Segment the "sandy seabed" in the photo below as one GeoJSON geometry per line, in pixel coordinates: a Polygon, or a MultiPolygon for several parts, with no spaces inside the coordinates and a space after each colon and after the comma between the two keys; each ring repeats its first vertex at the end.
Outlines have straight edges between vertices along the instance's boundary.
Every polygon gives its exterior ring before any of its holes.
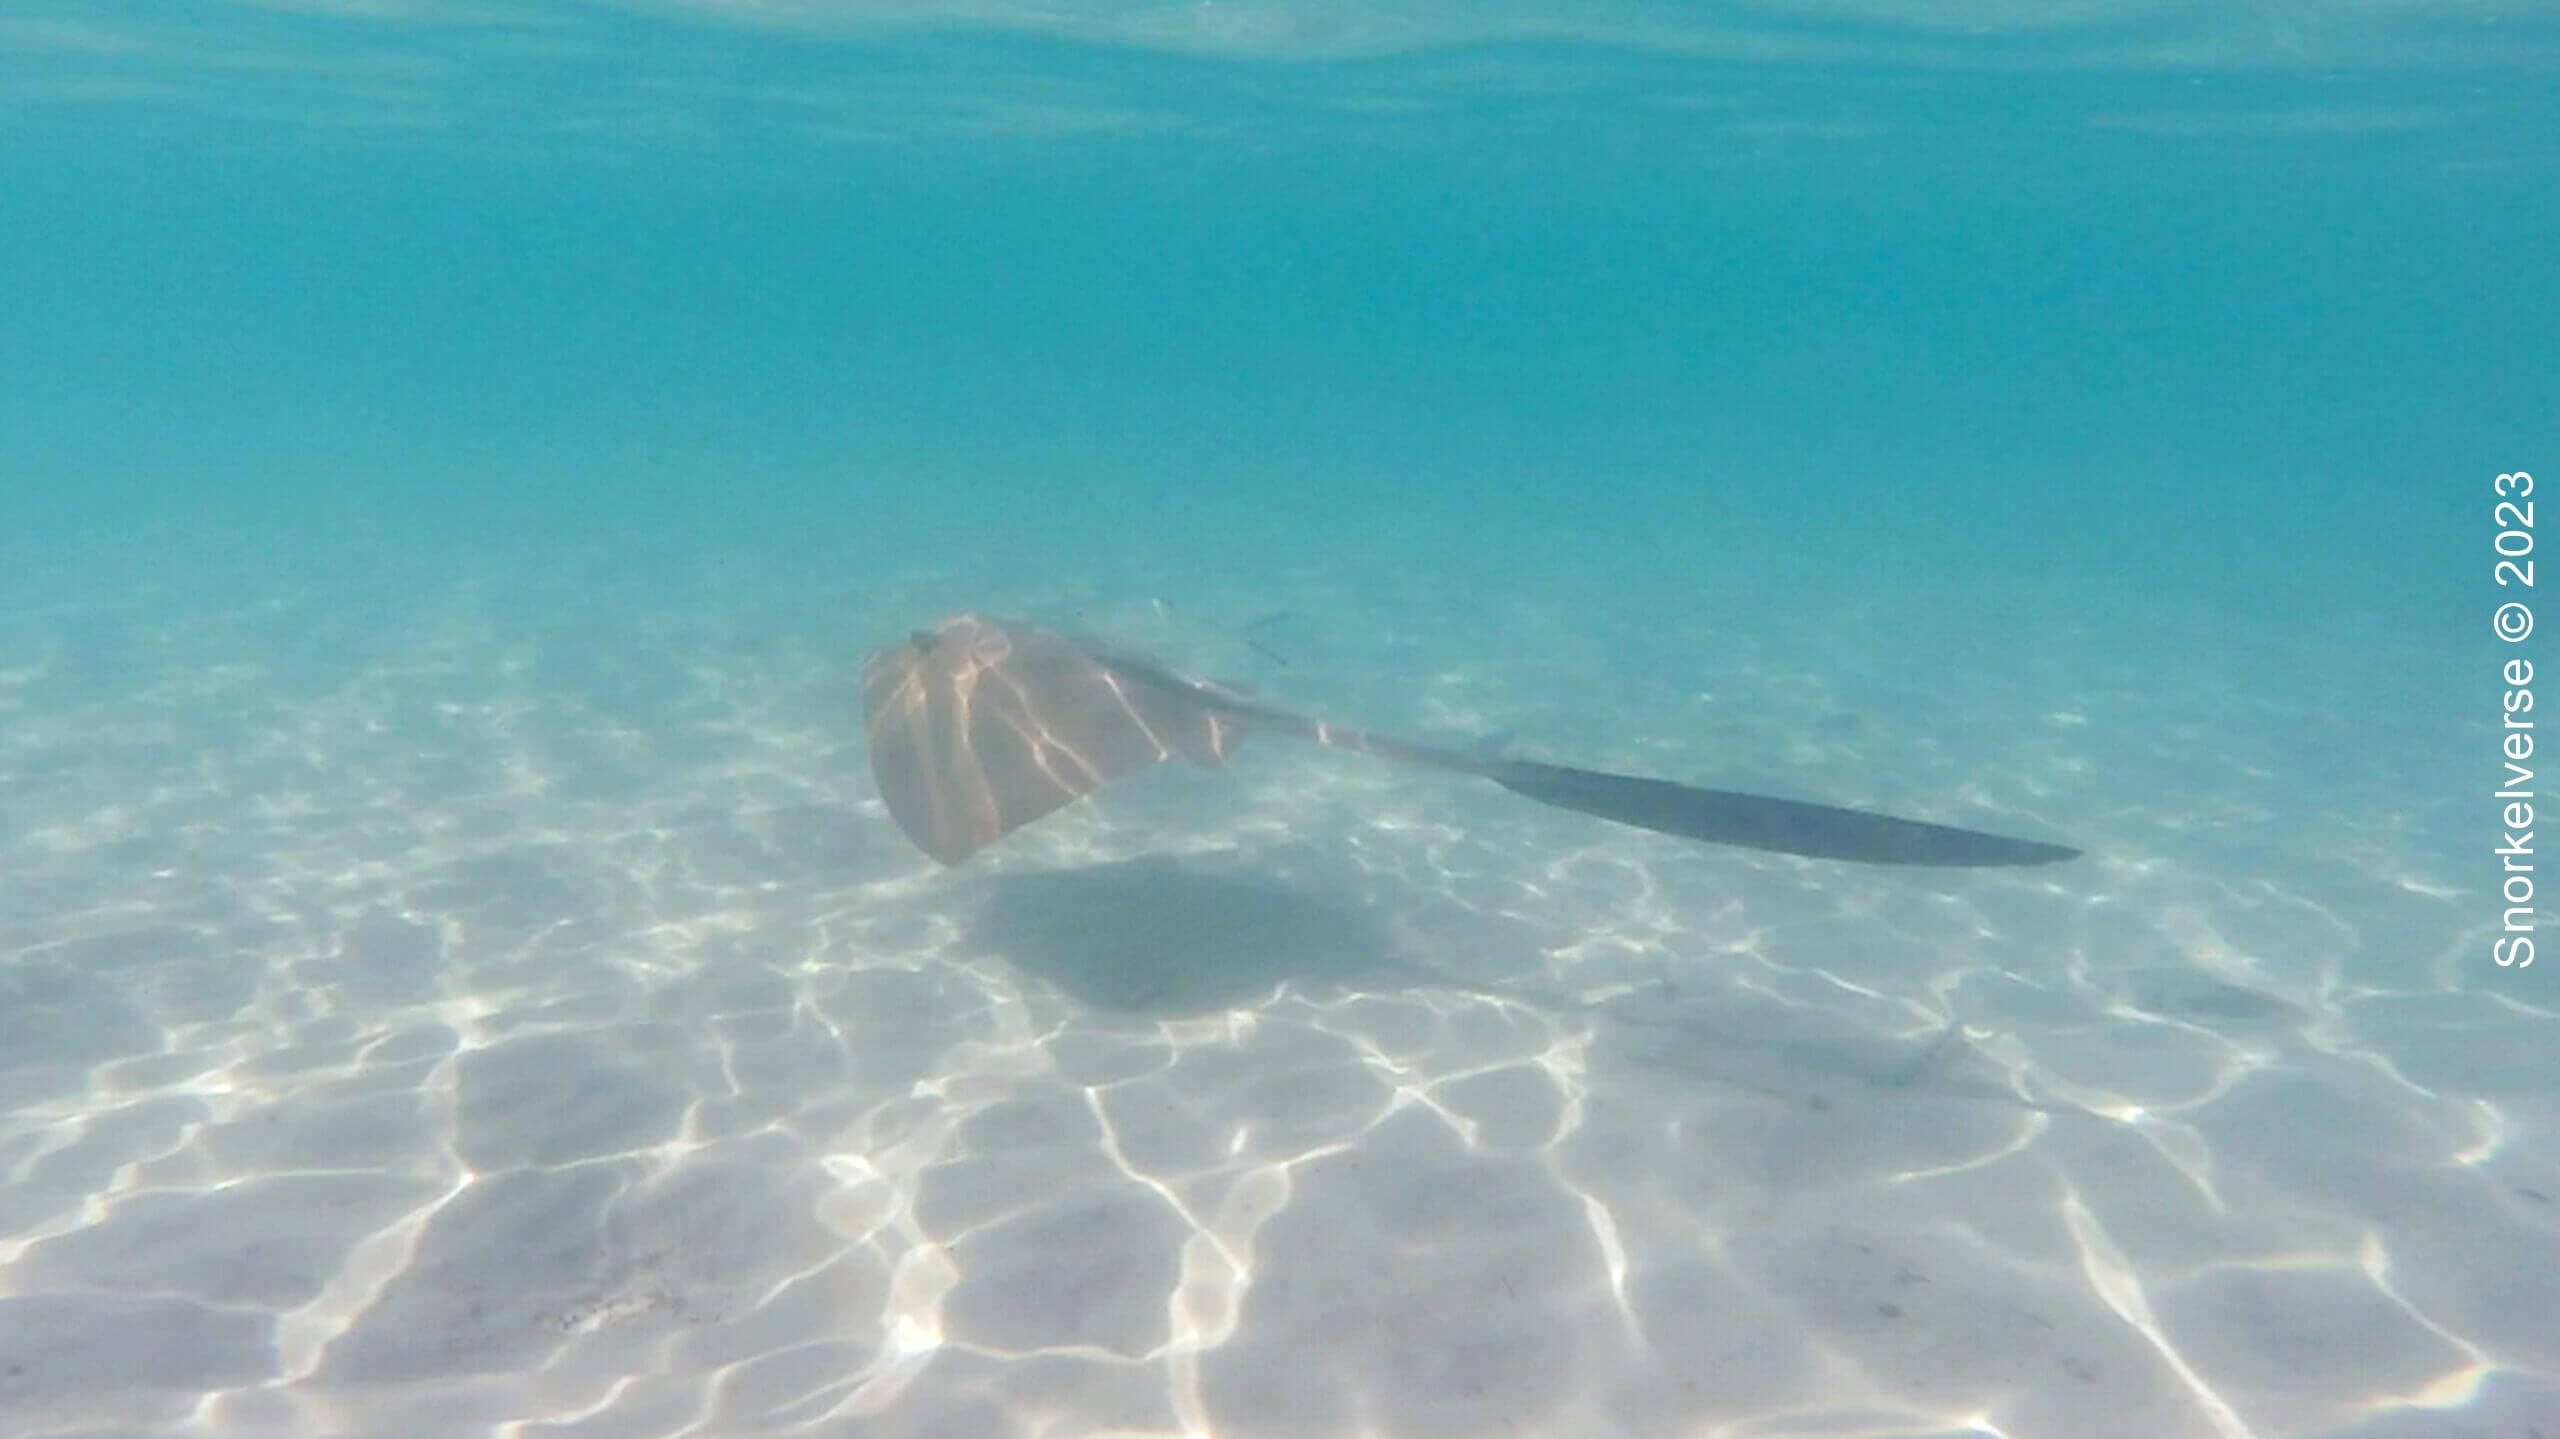
{"type": "Polygon", "coordinates": [[[864,770],[852,667],[863,644],[935,618],[900,595],[775,636],[788,596],[644,621],[566,592],[531,614],[461,582],[393,605],[295,590],[164,611],[148,595],[25,615],[0,654],[0,1423],[9,1435],[1217,1435],[2560,1439],[2560,995],[2485,963],[2493,905],[2446,862],[2444,833],[2378,776],[2234,745],[2215,693],[2021,693],[2001,681],[1856,707],[1780,641],[1722,654],[1714,684],[1611,695],[1609,640],[1532,613],[1493,638],[1316,615],[1342,687],[1445,734],[1511,727],[1548,757],[1859,803],[2085,844],[2091,857],[2057,869],[1923,876],[1709,850],[1544,811],[1493,791],[1302,747],[1250,746],[1224,774],[1152,773],[945,872],[898,838],[864,770]],[[1590,695],[1621,727],[1578,735],[1550,723],[1556,695],[1590,695]],[[1380,667],[1436,656],[1423,699],[1380,667]]]}

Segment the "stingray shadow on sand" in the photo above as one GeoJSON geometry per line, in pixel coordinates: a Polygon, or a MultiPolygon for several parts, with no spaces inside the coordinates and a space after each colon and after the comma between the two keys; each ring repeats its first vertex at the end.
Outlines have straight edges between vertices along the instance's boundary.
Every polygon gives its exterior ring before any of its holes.
{"type": "Polygon", "coordinates": [[[1095,1009],[1169,1017],[1220,1010],[1259,1001],[1285,982],[1306,987],[1358,986],[1366,982],[1413,983],[1417,977],[1397,958],[1392,937],[1365,910],[1325,898],[1313,888],[1217,857],[1147,856],[1122,862],[1000,875],[965,938],[970,951],[996,956],[1095,1009]]]}
{"type": "Polygon", "coordinates": [[[1284,984],[1302,993],[1452,990],[1497,998],[1596,1028],[1598,1062],[1645,1073],[1651,1080],[1756,1095],[1819,1111],[1841,1106],[1949,1101],[2077,1115],[2078,1109],[2022,1096],[1953,1028],[1927,1035],[1877,1034],[1844,1016],[1713,983],[1660,987],[1596,1001],[1582,999],[1539,975],[1479,979],[1442,970],[1403,949],[1369,897],[1319,863],[1311,873],[1297,867],[1303,851],[1285,850],[1162,856],[997,876],[963,940],[966,951],[998,958],[1097,1012],[1154,1019],[1213,1013],[1260,1003],[1284,984]]]}

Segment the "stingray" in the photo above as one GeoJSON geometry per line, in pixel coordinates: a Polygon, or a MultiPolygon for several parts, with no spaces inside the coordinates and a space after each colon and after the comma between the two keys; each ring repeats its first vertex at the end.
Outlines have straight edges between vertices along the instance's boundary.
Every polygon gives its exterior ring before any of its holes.
{"type": "Polygon", "coordinates": [[[1853,809],[1559,765],[1434,745],[1336,724],[1268,704],[1242,689],[1176,671],[1155,659],[1091,639],[964,611],[871,656],[864,671],[864,706],[873,773],[893,820],[924,853],[948,866],[1121,777],[1179,757],[1204,765],[1220,765],[1248,734],[1274,734],[1494,784],[1551,807],[1693,840],[1829,860],[1888,865],[1967,867],[2038,865],[2075,858],[2075,848],[1853,809]]]}

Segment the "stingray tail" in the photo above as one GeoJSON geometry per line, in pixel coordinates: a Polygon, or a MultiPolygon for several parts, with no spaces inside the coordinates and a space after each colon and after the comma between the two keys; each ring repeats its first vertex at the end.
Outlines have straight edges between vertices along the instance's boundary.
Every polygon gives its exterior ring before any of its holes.
{"type": "Polygon", "coordinates": [[[1513,792],[1552,806],[1671,835],[1764,851],[1873,864],[1961,867],[2038,865],[2072,859],[2081,852],[2069,847],[1856,810],[1737,792],[1694,788],[1659,780],[1522,761],[1488,764],[1481,772],[1513,792]]]}

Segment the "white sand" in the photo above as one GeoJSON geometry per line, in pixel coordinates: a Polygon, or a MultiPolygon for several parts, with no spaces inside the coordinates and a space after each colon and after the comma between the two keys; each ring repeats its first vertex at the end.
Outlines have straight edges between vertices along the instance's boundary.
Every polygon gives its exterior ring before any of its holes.
{"type": "Polygon", "coordinates": [[[1345,715],[1493,730],[1561,758],[1767,786],[2085,843],[2093,857],[2057,870],[1932,878],[1690,848],[1344,756],[1264,746],[1223,775],[1154,774],[947,873],[906,849],[869,791],[848,661],[862,644],[926,619],[892,595],[767,638],[747,611],[633,622],[562,584],[517,605],[460,584],[381,607],[289,588],[174,621],[148,607],[34,615],[0,661],[0,1432],[234,1435],[1089,1435],[2344,1436],[2560,1436],[2560,1007],[2550,983],[2486,970],[2477,871],[2450,860],[2441,815],[2313,739],[2276,751],[2233,692],[2149,690],[2122,661],[1985,657],[1988,679],[1952,687],[1880,653],[1852,699],[1842,654],[1787,661],[1803,634],[1725,634],[1711,687],[1669,672],[1677,643],[1523,604],[1500,637],[1265,597],[1302,608],[1345,715]],[[1420,699],[1384,677],[1390,660],[1431,667],[1420,699]]]}

